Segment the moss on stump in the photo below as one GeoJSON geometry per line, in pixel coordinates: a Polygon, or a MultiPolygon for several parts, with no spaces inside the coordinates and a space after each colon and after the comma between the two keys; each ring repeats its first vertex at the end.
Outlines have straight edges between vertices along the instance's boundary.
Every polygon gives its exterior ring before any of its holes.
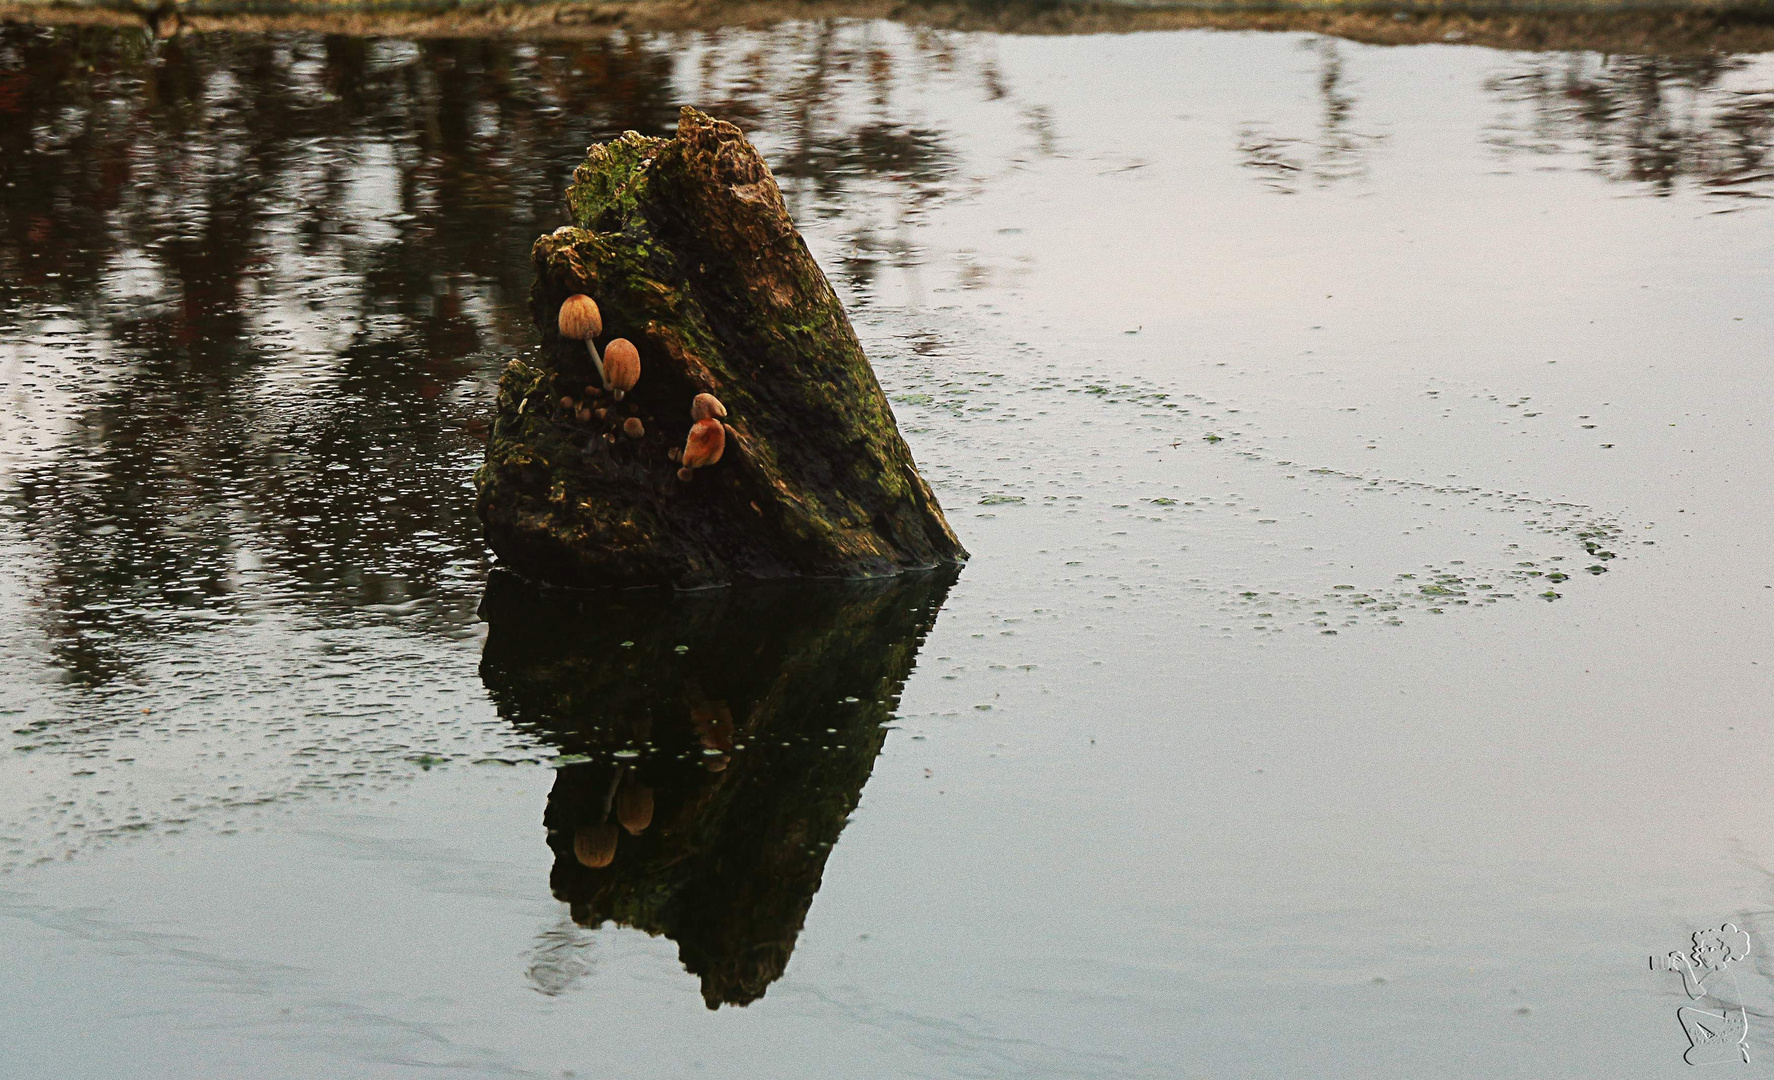
{"type": "Polygon", "coordinates": [[[794,227],[767,165],[736,127],[686,107],[672,140],[630,134],[590,148],[566,195],[575,222],[535,242],[532,313],[544,342],[538,355],[509,363],[501,379],[486,461],[477,474],[478,508],[489,542],[504,564],[532,580],[577,587],[656,585],[696,588],[746,579],[877,576],[958,561],[967,557],[914,462],[841,304],[794,227]],[[641,381],[621,404],[586,391],[599,382],[587,347],[557,333],[557,313],[564,298],[583,291],[597,301],[605,322],[598,344],[625,337],[640,349],[641,381]],[[671,451],[684,445],[697,393],[713,393],[727,408],[726,450],[719,463],[680,480],[671,451]]]}

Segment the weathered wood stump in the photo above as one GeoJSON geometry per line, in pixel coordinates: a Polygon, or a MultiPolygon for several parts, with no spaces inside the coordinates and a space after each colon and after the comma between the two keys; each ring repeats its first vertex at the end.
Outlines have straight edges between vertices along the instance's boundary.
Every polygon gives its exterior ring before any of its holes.
{"type": "Polygon", "coordinates": [[[539,355],[510,362],[502,376],[485,465],[477,472],[478,508],[490,544],[505,565],[534,580],[570,586],[666,584],[689,589],[746,579],[876,576],[963,560],[964,551],[914,462],[841,304],[794,227],[767,165],[736,127],[686,107],[672,140],[628,134],[590,149],[566,195],[575,223],[535,242],[532,314],[544,340],[539,355]],[[625,338],[640,351],[640,382],[619,403],[598,392],[602,377],[585,342],[563,337],[556,326],[562,301],[580,292],[595,299],[604,320],[597,347],[625,338]],[[726,406],[725,451],[718,463],[681,476],[672,452],[685,446],[693,397],[710,393],[726,406]]]}

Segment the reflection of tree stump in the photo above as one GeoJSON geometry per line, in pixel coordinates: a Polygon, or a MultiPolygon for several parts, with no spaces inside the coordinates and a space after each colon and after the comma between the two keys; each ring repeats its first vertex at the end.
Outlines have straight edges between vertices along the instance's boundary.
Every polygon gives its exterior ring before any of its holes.
{"type": "Polygon", "coordinates": [[[747,578],[881,575],[966,557],[913,460],[840,302],[791,223],[769,168],[736,127],[685,108],[675,139],[629,135],[591,148],[566,195],[575,223],[535,242],[532,312],[546,345],[539,355],[510,363],[502,377],[486,463],[477,475],[478,506],[490,544],[506,564],[532,578],[565,585],[672,584],[688,588],[747,578]],[[580,291],[595,298],[605,318],[598,345],[623,337],[640,347],[640,383],[619,405],[585,391],[598,380],[585,345],[560,337],[555,320],[562,300],[580,291]],[[728,408],[726,450],[720,462],[681,481],[669,452],[684,445],[695,394],[713,393],[728,408]],[[615,437],[630,414],[642,420],[639,438],[615,437]]]}
{"type": "Polygon", "coordinates": [[[649,590],[602,597],[555,593],[539,599],[506,576],[495,576],[482,609],[490,627],[481,672],[502,717],[583,760],[560,767],[544,818],[556,857],[550,882],[579,924],[596,927],[611,920],[677,941],[684,966],[699,978],[708,1007],[752,1002],[783,974],[833,848],[868,779],[904,683],[953,577],[953,571],[877,582],[768,585],[675,597],[649,590]]]}

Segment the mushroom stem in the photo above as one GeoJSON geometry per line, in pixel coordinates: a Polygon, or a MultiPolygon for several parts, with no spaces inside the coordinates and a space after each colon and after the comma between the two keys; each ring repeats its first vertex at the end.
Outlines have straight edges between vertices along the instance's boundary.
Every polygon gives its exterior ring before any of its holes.
{"type": "Polygon", "coordinates": [[[608,821],[619,788],[624,778],[631,771],[629,767],[624,767],[617,770],[611,780],[603,800],[600,821],[608,821]]]}
{"type": "Polygon", "coordinates": [[[608,390],[608,381],[606,377],[603,359],[593,339],[587,338],[585,342],[599,381],[608,390]]]}

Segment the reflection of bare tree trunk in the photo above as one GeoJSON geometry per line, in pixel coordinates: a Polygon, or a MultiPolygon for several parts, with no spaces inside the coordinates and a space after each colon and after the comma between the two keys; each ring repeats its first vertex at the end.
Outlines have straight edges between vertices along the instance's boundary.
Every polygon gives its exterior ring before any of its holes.
{"type": "MultiPolygon", "coordinates": [[[[586,142],[611,126],[660,128],[672,59],[653,50],[612,55],[606,42],[570,46],[582,74],[549,91],[545,59],[524,59],[513,44],[438,41],[402,46],[351,38],[182,37],[144,53],[137,31],[0,29],[0,43],[17,62],[0,81],[0,155],[9,185],[0,194],[0,304],[26,322],[71,314],[82,323],[72,355],[98,359],[65,391],[88,436],[41,449],[42,466],[8,478],[21,495],[19,527],[47,553],[45,627],[63,667],[94,683],[125,676],[143,644],[203,625],[189,614],[231,615],[252,582],[276,581],[321,605],[392,604],[447,593],[482,552],[476,523],[460,509],[462,458],[472,445],[443,390],[478,371],[484,341],[517,340],[520,310],[496,298],[522,296],[529,272],[508,253],[527,247],[535,219],[555,216],[560,188],[586,142]],[[549,93],[563,104],[558,116],[539,116],[534,102],[549,93]],[[308,373],[295,381],[276,377],[293,360],[308,373]],[[620,97],[635,111],[613,116],[609,102],[620,97]]],[[[434,609],[444,623],[472,617],[466,596],[434,609]]],[[[49,369],[66,358],[22,339],[19,346],[49,369]]]]}
{"type": "Polygon", "coordinates": [[[1774,88],[1731,84],[1736,76],[1753,69],[1745,59],[1730,57],[1589,56],[1575,55],[1554,60],[1532,60],[1515,72],[1492,79],[1488,86],[1507,106],[1526,106],[1525,122],[1506,111],[1487,139],[1500,153],[1581,154],[1592,170],[1613,180],[1645,185],[1655,194],[1670,194],[1685,180],[1697,182],[1705,194],[1725,200],[1763,197],[1768,193],[1774,140],[1774,88]]]}
{"type": "MultiPolygon", "coordinates": [[[[830,57],[835,28],[831,21],[818,24],[811,60],[797,96],[790,124],[789,156],[794,162],[804,166],[816,161],[816,147],[821,143],[817,127],[820,114],[830,106],[830,95],[828,86],[830,57]]],[[[802,168],[799,183],[794,185],[796,193],[804,199],[810,194],[806,186],[810,184],[817,190],[818,181],[812,170],[802,168]]],[[[811,212],[812,206],[803,204],[792,208],[798,216],[811,212]]]]}
{"type": "MultiPolygon", "coordinates": [[[[186,34],[144,52],[138,30],[0,26],[10,65],[0,78],[0,306],[24,320],[75,318],[82,326],[68,355],[18,339],[24,358],[80,371],[64,398],[86,435],[40,451],[44,467],[12,480],[24,510],[17,526],[50,552],[44,622],[61,662],[93,682],[118,678],[137,643],[163,639],[161,619],[190,607],[231,611],[248,581],[296,580],[317,605],[387,605],[443,595],[434,616],[448,624],[471,617],[463,583],[483,555],[478,524],[461,510],[458,484],[483,422],[465,391],[533,333],[523,306],[531,271],[517,253],[561,217],[561,194],[586,145],[625,129],[662,133],[676,123],[673,40],[639,35],[549,42],[186,34]]],[[[802,109],[800,190],[856,219],[854,279],[864,279],[904,202],[939,193],[954,167],[942,132],[876,122],[858,104],[872,91],[840,82],[845,63],[860,64],[858,27],[726,32],[710,42],[708,87],[720,94],[739,50],[759,55],[735,100],[782,132],[784,110],[802,109]],[[819,45],[824,75],[810,81],[791,59],[819,45]]]]}
{"type": "Polygon", "coordinates": [[[1307,43],[1321,60],[1316,88],[1322,109],[1315,137],[1297,138],[1251,125],[1240,132],[1238,147],[1244,166],[1259,175],[1266,186],[1280,194],[1297,194],[1307,177],[1320,187],[1365,176],[1368,170],[1367,153],[1386,136],[1355,131],[1351,125],[1358,100],[1350,91],[1338,42],[1321,36],[1307,43]]]}

